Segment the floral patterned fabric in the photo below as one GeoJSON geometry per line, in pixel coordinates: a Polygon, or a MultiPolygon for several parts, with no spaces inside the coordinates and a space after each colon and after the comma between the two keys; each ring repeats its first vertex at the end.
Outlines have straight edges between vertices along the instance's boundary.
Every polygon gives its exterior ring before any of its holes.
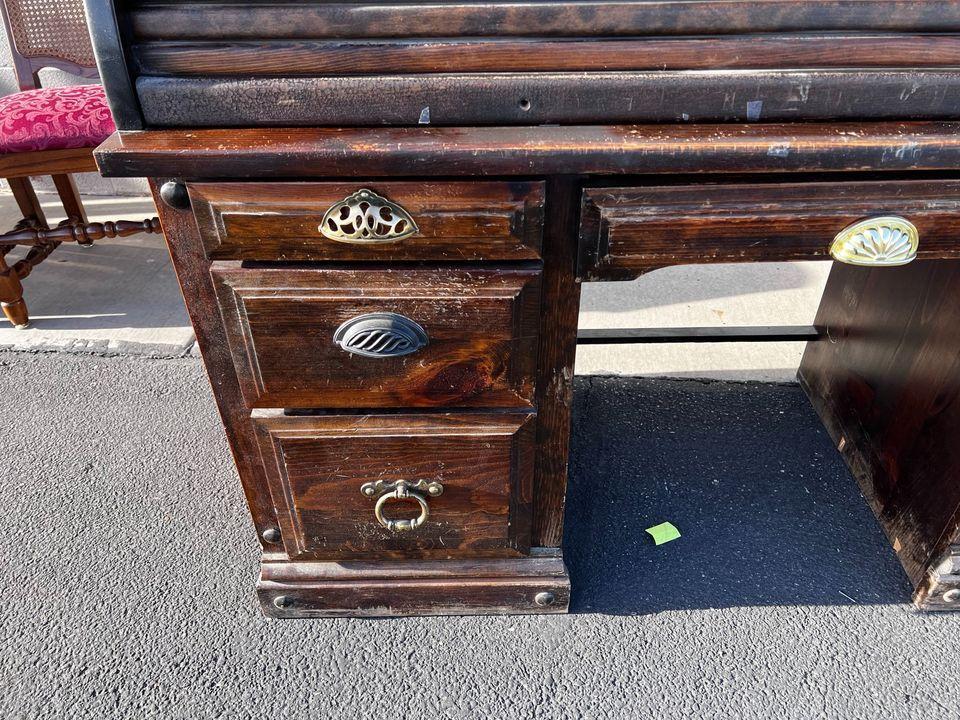
{"type": "Polygon", "coordinates": [[[95,147],[116,130],[101,85],[83,85],[67,87],[31,90],[0,97],[0,154],[88,147],[95,147]]]}

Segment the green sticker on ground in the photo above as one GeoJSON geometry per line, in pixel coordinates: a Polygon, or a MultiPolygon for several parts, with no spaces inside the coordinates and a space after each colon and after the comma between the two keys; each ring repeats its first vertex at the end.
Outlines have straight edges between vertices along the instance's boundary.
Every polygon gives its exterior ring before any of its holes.
{"type": "Polygon", "coordinates": [[[656,545],[660,545],[672,541],[681,537],[679,530],[670,522],[664,522],[644,530],[652,536],[656,545]]]}

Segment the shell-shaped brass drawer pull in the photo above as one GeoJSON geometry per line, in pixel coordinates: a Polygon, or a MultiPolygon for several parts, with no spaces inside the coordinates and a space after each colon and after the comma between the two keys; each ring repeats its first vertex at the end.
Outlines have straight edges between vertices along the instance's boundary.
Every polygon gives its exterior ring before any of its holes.
{"type": "Polygon", "coordinates": [[[428,344],[429,340],[425,330],[417,323],[402,315],[391,313],[370,313],[353,318],[340,325],[334,334],[334,342],[347,352],[367,357],[379,358],[398,357],[415,352],[428,344]]]}
{"type": "Polygon", "coordinates": [[[405,209],[368,189],[361,189],[341,201],[334,204],[326,211],[318,228],[322,235],[334,241],[356,244],[368,244],[396,242],[411,236],[419,231],[415,221],[405,209]]]}
{"type": "Polygon", "coordinates": [[[915,259],[917,255],[919,240],[918,230],[912,223],[902,217],[892,216],[882,216],[868,219],[852,224],[837,234],[830,248],[830,254],[835,260],[849,264],[875,267],[904,265],[915,259]]]}
{"type": "Polygon", "coordinates": [[[425,493],[431,497],[437,497],[443,493],[443,485],[435,481],[427,481],[422,479],[412,483],[402,480],[387,482],[380,480],[364,483],[361,487],[361,492],[364,496],[372,498],[379,493],[383,493],[377,500],[374,510],[374,514],[380,525],[392,532],[401,532],[414,530],[422,525],[429,517],[430,512],[426,496],[420,493],[425,493]],[[385,505],[392,500],[404,501],[411,500],[417,503],[420,507],[420,513],[415,519],[391,519],[384,516],[383,511],[385,505]]]}

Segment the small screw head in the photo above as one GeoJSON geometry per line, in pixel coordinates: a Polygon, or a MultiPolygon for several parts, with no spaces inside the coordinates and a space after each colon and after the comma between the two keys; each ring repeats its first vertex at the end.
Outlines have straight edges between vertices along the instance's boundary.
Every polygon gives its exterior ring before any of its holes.
{"type": "Polygon", "coordinates": [[[281,534],[278,528],[268,528],[262,533],[262,537],[266,542],[271,543],[278,543],[281,539],[281,534]]]}
{"type": "Polygon", "coordinates": [[[548,606],[554,603],[556,598],[553,592],[545,591],[537,594],[534,599],[535,604],[542,607],[548,606]]]}
{"type": "Polygon", "coordinates": [[[273,602],[274,606],[280,609],[285,609],[291,607],[294,603],[293,598],[283,595],[279,595],[274,598],[273,602]]]}
{"type": "Polygon", "coordinates": [[[960,589],[951,589],[943,594],[943,601],[949,603],[953,603],[960,602],[960,589]]]}

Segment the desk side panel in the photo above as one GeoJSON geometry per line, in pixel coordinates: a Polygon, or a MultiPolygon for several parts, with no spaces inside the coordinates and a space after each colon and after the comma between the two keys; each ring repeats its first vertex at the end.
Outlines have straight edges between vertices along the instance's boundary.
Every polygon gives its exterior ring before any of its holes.
{"type": "Polygon", "coordinates": [[[957,543],[960,529],[960,297],[960,261],[919,261],[903,267],[870,269],[834,264],[815,323],[826,332],[828,338],[809,344],[800,367],[800,380],[844,457],[917,590],[917,601],[923,606],[936,606],[954,585],[936,581],[933,574],[957,543]]]}

